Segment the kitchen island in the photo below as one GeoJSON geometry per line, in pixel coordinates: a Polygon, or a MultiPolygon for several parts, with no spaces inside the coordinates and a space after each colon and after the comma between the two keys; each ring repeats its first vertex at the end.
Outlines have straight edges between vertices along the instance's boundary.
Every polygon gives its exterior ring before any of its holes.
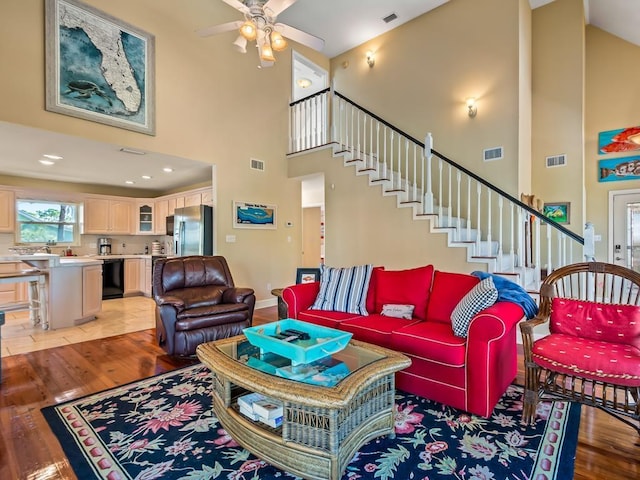
{"type": "Polygon", "coordinates": [[[25,268],[17,271],[15,275],[8,275],[2,280],[19,282],[26,281],[30,282],[29,297],[32,324],[41,324],[43,329],[54,329],[74,326],[95,319],[102,307],[102,260],[94,257],[65,257],[53,254],[38,253],[36,254],[20,254],[0,255],[0,262],[21,262],[25,264],[25,268]]]}

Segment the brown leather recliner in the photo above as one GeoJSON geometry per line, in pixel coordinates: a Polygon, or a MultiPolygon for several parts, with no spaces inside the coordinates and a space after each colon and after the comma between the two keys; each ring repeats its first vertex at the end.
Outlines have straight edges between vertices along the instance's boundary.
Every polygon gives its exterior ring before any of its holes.
{"type": "Polygon", "coordinates": [[[153,289],[156,306],[156,337],[160,346],[170,355],[190,356],[195,354],[196,347],[202,343],[241,334],[243,329],[251,325],[255,304],[254,290],[249,288],[236,288],[225,257],[219,256],[184,256],[160,259],[155,262],[153,274],[153,289]]]}

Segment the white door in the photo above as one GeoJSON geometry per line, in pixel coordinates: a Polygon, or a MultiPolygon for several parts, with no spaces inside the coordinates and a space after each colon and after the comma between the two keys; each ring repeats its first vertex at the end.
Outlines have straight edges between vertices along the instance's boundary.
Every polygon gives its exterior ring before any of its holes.
{"type": "Polygon", "coordinates": [[[640,271],[640,190],[623,190],[625,191],[610,192],[610,211],[611,239],[609,247],[609,262],[630,268],[636,271],[640,271]]]}

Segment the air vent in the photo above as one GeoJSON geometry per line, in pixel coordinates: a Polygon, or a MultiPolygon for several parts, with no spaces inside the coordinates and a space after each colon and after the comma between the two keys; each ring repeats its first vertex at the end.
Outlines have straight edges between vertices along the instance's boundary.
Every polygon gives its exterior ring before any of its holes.
{"type": "Polygon", "coordinates": [[[254,170],[263,171],[265,170],[265,165],[264,161],[252,158],[250,160],[250,168],[254,170]]]}
{"type": "Polygon", "coordinates": [[[483,150],[483,159],[485,162],[499,160],[503,158],[503,147],[499,146],[501,147],[496,147],[483,150]]]}
{"type": "Polygon", "coordinates": [[[566,155],[564,154],[559,154],[561,155],[550,156],[546,157],[546,166],[547,168],[564,166],[566,165],[566,155]]]}
{"type": "Polygon", "coordinates": [[[383,17],[383,21],[386,23],[389,23],[397,19],[398,18],[396,14],[394,13],[392,13],[385,17],[383,17]]]}

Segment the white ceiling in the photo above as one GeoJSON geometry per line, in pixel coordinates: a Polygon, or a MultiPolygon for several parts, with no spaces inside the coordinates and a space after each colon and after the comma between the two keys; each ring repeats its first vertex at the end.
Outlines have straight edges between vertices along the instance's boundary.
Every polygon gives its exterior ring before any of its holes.
{"type": "MultiPolygon", "coordinates": [[[[127,145],[109,145],[66,135],[0,122],[0,174],[100,185],[112,185],[126,188],[126,179],[136,182],[131,187],[161,192],[211,179],[211,165],[152,152],[142,155],[125,154],[119,150],[127,145]],[[38,161],[44,153],[53,153],[65,157],[53,167],[43,167],[38,161]],[[174,172],[168,175],[161,170],[166,166],[174,167],[174,172]],[[143,180],[141,175],[150,175],[153,179],[143,180]]],[[[324,54],[331,58],[447,2],[449,0],[365,0],[299,0],[279,15],[278,20],[324,39],[325,45],[324,54]],[[381,18],[396,13],[398,18],[387,25],[381,18]]],[[[585,0],[586,22],[640,46],[640,10],[637,0],[585,0]]],[[[533,9],[542,6],[554,0],[529,0],[533,9]]],[[[193,25],[194,31],[202,25],[193,25]]]]}

